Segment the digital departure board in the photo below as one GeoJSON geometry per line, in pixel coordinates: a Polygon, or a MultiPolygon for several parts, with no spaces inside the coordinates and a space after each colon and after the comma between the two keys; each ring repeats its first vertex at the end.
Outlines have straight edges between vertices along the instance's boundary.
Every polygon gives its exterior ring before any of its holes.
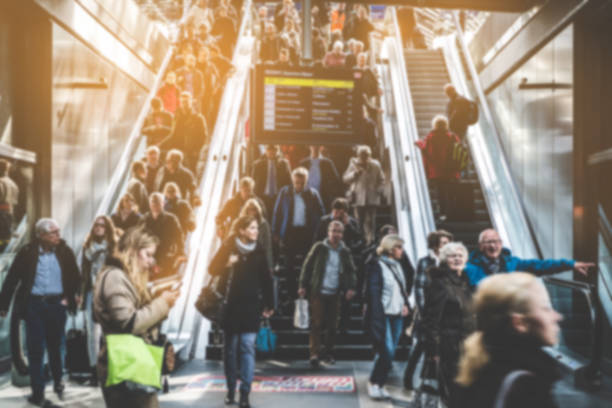
{"type": "Polygon", "coordinates": [[[254,142],[264,144],[268,143],[281,144],[351,144],[362,143],[363,138],[359,130],[362,117],[362,100],[359,79],[352,70],[340,70],[306,67],[281,69],[266,65],[258,65],[255,71],[253,99],[254,125],[254,142]]]}

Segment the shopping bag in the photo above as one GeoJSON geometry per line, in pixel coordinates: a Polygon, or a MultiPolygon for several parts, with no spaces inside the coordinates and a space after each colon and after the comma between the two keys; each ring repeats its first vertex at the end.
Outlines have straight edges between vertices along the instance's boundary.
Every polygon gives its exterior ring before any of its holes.
{"type": "Polygon", "coordinates": [[[309,329],[309,319],[308,300],[301,298],[295,300],[294,325],[297,329],[309,329]]]}
{"type": "Polygon", "coordinates": [[[109,387],[121,384],[125,385],[131,389],[137,389],[146,392],[154,393],[161,388],[162,369],[164,361],[164,348],[162,347],[146,344],[142,338],[129,334],[115,334],[106,336],[106,344],[108,363],[108,373],[105,386],[109,387]]]}
{"type": "Polygon", "coordinates": [[[268,320],[267,319],[262,322],[262,325],[257,335],[256,342],[256,348],[259,352],[264,353],[272,353],[275,351],[277,340],[277,335],[272,331],[268,320]]]}

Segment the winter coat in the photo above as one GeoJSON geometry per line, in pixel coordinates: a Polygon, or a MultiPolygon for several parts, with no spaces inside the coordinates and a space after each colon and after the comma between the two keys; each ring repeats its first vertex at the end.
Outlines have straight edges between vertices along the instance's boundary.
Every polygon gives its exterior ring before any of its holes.
{"type": "MultiPolygon", "coordinates": [[[[375,350],[385,350],[386,325],[385,318],[385,311],[382,300],[383,296],[384,281],[382,268],[379,263],[380,258],[377,256],[372,256],[367,260],[366,267],[366,275],[365,302],[367,306],[365,320],[366,329],[375,350]]],[[[404,295],[406,304],[408,307],[408,294],[410,293],[414,275],[414,271],[406,257],[399,262],[402,267],[406,283],[406,289],[404,295]]]]}
{"type": "Polygon", "coordinates": [[[499,346],[485,346],[490,356],[490,362],[480,370],[475,381],[468,387],[458,387],[450,408],[493,407],[503,382],[507,375],[514,371],[521,370],[527,371],[532,374],[519,377],[513,384],[506,396],[504,408],[557,408],[558,406],[552,394],[553,384],[561,378],[559,366],[556,360],[543,350],[536,342],[514,336],[504,339],[499,346]]]}
{"type": "Polygon", "coordinates": [[[155,191],[163,191],[164,186],[169,182],[175,182],[178,186],[182,197],[186,199],[191,199],[192,196],[196,187],[195,177],[190,170],[182,165],[181,164],[173,174],[165,167],[160,168],[156,177],[156,186],[155,191]]]}
{"type": "MultiPolygon", "coordinates": [[[[268,160],[265,156],[254,162],[252,176],[255,182],[255,194],[259,197],[264,197],[266,189],[268,174],[268,160]]],[[[281,158],[280,155],[275,159],[276,171],[276,189],[277,193],[285,186],[291,184],[291,175],[289,163],[286,159],[281,158]]]]}
{"type": "Polygon", "coordinates": [[[274,264],[273,249],[272,235],[271,234],[270,225],[264,218],[259,225],[258,243],[261,247],[265,253],[269,268],[273,268],[274,264]]]}
{"type": "Polygon", "coordinates": [[[128,181],[127,192],[133,196],[136,204],[137,204],[139,212],[146,213],[149,209],[149,197],[146,186],[143,181],[135,177],[133,177],[128,181]]]}
{"type": "Polygon", "coordinates": [[[202,72],[196,68],[191,68],[184,66],[176,71],[178,82],[181,86],[183,90],[186,90],[186,76],[190,74],[192,75],[192,81],[193,90],[192,95],[195,102],[198,103],[201,101],[202,97],[206,91],[204,87],[204,80],[202,72]]]}
{"type": "Polygon", "coordinates": [[[466,98],[460,95],[457,95],[448,101],[447,108],[447,116],[449,123],[449,128],[454,132],[465,136],[466,129],[467,130],[471,106],[471,102],[466,98]]]}
{"type": "MultiPolygon", "coordinates": [[[[330,209],[332,201],[337,197],[341,195],[341,190],[342,186],[338,172],[333,162],[329,159],[325,157],[320,157],[319,162],[321,182],[321,186],[319,193],[326,209],[330,209]]],[[[313,159],[310,157],[304,159],[299,163],[299,167],[303,167],[310,171],[313,159]]]]}
{"type": "Polygon", "coordinates": [[[157,112],[153,111],[146,116],[141,132],[147,137],[147,145],[149,146],[158,144],[168,136],[172,130],[173,116],[171,113],[162,110],[157,112]]]}
{"type": "Polygon", "coordinates": [[[420,140],[417,144],[421,150],[428,179],[459,179],[461,173],[452,171],[450,165],[452,157],[452,153],[454,144],[461,142],[458,136],[450,132],[431,131],[424,140],[420,140]]]}
{"type": "Polygon", "coordinates": [[[444,263],[437,267],[433,267],[427,270],[430,276],[430,283],[425,292],[425,308],[422,318],[422,327],[424,331],[426,349],[431,356],[440,355],[440,348],[447,346],[456,347],[458,352],[460,344],[475,328],[475,319],[472,308],[472,293],[465,271],[459,276],[444,263]]]}
{"type": "Polygon", "coordinates": [[[198,156],[203,146],[209,143],[209,136],[206,122],[203,116],[194,110],[188,111],[179,108],[175,114],[175,118],[174,127],[169,137],[164,144],[163,148],[168,149],[177,149],[183,152],[185,156],[198,156]]]}
{"type": "MultiPolygon", "coordinates": [[[[329,254],[329,249],[323,241],[318,241],[311,249],[305,259],[302,267],[299,279],[299,284],[300,288],[305,288],[309,295],[320,293],[324,278],[326,265],[329,254]]],[[[345,292],[348,290],[355,290],[356,284],[356,269],[350,251],[342,241],[339,248],[340,265],[339,288],[339,292],[345,292]]]]}
{"type": "MultiPolygon", "coordinates": [[[[558,273],[563,271],[570,270],[574,268],[575,261],[566,259],[547,259],[543,260],[537,259],[522,259],[513,255],[509,249],[503,247],[500,257],[500,272],[508,272],[521,271],[530,272],[539,276],[558,273]]],[[[469,279],[471,286],[476,286],[480,281],[488,276],[485,265],[485,254],[479,250],[475,250],[470,255],[465,271],[469,279]]]]}
{"type": "MultiPolygon", "coordinates": [[[[278,236],[284,240],[286,232],[289,228],[293,218],[294,200],[294,189],[291,184],[282,188],[277,197],[274,209],[272,221],[272,228],[273,234],[278,236]]],[[[306,208],[306,232],[308,236],[313,236],[320,220],[324,213],[324,207],[320,197],[317,191],[311,188],[305,187],[301,194],[304,200],[306,208]]]]}
{"type": "Polygon", "coordinates": [[[177,199],[173,200],[167,200],[164,206],[164,210],[175,215],[179,221],[181,227],[184,233],[186,234],[195,230],[196,225],[195,222],[195,217],[191,206],[188,201],[181,199],[177,199]]]}
{"type": "Polygon", "coordinates": [[[155,220],[150,212],[146,214],[141,222],[148,232],[159,239],[159,244],[156,251],[155,256],[158,265],[163,269],[172,268],[175,260],[179,256],[184,255],[184,234],[177,217],[173,214],[163,210],[155,220]]]}
{"type": "Polygon", "coordinates": [[[179,98],[180,90],[176,85],[172,85],[164,83],[158,90],[157,95],[162,100],[164,108],[167,112],[174,114],[179,106],[179,98]]]}
{"type": "Polygon", "coordinates": [[[132,211],[125,220],[122,219],[119,211],[112,214],[111,219],[115,227],[122,230],[124,233],[128,230],[138,225],[141,221],[143,217],[139,212],[132,211]]]}
{"type": "Polygon", "coordinates": [[[385,177],[380,164],[376,159],[370,159],[364,170],[357,158],[352,158],[346,171],[343,176],[343,181],[350,185],[351,197],[351,203],[355,206],[377,206],[381,204],[381,197],[383,190],[383,186],[385,182],[385,177]]]}
{"type": "Polygon", "coordinates": [[[421,313],[424,311],[425,305],[425,290],[429,283],[429,277],[427,271],[430,267],[436,266],[436,260],[430,255],[420,258],[417,264],[417,267],[415,279],[415,297],[416,303],[421,313]]]}
{"type": "Polygon", "coordinates": [[[222,326],[225,331],[231,333],[252,333],[258,331],[260,323],[261,307],[259,299],[260,291],[263,295],[263,303],[265,307],[272,308],[273,303],[272,286],[272,280],[269,272],[269,268],[263,248],[258,244],[253,251],[245,255],[240,253],[235,242],[237,238],[233,235],[224,241],[209,265],[209,273],[213,276],[221,276],[224,286],[230,272],[233,268],[233,275],[230,286],[228,300],[227,316],[222,326]],[[239,259],[233,267],[226,267],[231,254],[238,255],[239,259]]]}
{"type": "MultiPolygon", "coordinates": [[[[4,280],[0,294],[0,311],[8,312],[11,300],[15,294],[14,312],[22,317],[35,281],[40,245],[39,241],[35,239],[18,251],[12,263],[4,280]]],[[[68,310],[73,314],[76,310],[76,303],[75,296],[81,290],[81,276],[74,253],[64,240],[61,240],[55,249],[56,256],[61,269],[63,292],[63,297],[68,301],[68,310]]]]}

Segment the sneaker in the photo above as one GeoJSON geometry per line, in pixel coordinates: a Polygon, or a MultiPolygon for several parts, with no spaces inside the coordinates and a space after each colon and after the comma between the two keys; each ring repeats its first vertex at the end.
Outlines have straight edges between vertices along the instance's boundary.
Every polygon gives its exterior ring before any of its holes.
{"type": "Polygon", "coordinates": [[[374,400],[378,400],[382,399],[381,389],[378,385],[370,383],[368,383],[368,394],[370,398],[374,400]]]}
{"type": "Polygon", "coordinates": [[[325,357],[324,362],[325,363],[329,365],[334,365],[336,362],[335,358],[330,354],[329,354],[325,357]]]}
{"type": "Polygon", "coordinates": [[[384,399],[391,399],[391,396],[387,390],[383,387],[379,387],[380,391],[381,398],[384,399]]]}
{"type": "Polygon", "coordinates": [[[54,391],[56,394],[59,400],[62,401],[64,400],[64,394],[65,388],[64,384],[61,383],[54,386],[54,391]]]}

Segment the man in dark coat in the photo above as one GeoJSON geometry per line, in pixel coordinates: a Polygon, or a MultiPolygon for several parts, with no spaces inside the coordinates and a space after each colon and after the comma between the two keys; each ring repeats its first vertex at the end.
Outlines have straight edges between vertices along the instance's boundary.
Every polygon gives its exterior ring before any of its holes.
{"type": "Polygon", "coordinates": [[[147,137],[147,146],[157,145],[167,138],[172,129],[173,115],[163,109],[162,102],[159,97],[156,97],[151,100],[151,111],[145,119],[141,132],[143,134],[147,137]]]}
{"type": "Polygon", "coordinates": [[[292,172],[292,185],[283,187],[278,195],[274,209],[272,221],[273,242],[281,244],[281,250],[285,258],[285,267],[290,297],[295,297],[297,293],[297,280],[299,272],[294,269],[298,264],[298,257],[303,258],[310,248],[317,225],[324,212],[323,204],[317,191],[307,186],[308,170],[299,167],[292,172]]]}
{"type": "Polygon", "coordinates": [[[183,159],[183,153],[177,150],[170,150],[167,155],[165,166],[158,171],[157,174],[155,184],[155,191],[162,191],[165,186],[168,182],[174,182],[178,185],[182,197],[190,202],[194,197],[194,192],[196,187],[194,175],[191,171],[182,165],[183,159]]]}
{"type": "Polygon", "coordinates": [[[471,103],[468,99],[458,93],[453,85],[447,84],[444,89],[445,92],[449,99],[447,106],[447,117],[449,121],[449,128],[453,133],[457,134],[462,141],[465,139],[469,122],[471,103]]]}
{"type": "Polygon", "coordinates": [[[322,146],[314,145],[310,147],[310,156],[304,159],[300,162],[299,166],[306,168],[309,172],[308,183],[308,187],[312,188],[318,191],[325,206],[326,210],[330,208],[331,202],[337,197],[342,195],[341,190],[342,184],[337,170],[334,163],[329,159],[323,156],[321,153],[322,146]]]}
{"type": "Polygon", "coordinates": [[[156,261],[159,268],[157,278],[169,276],[176,274],[179,262],[184,256],[184,234],[178,219],[175,215],[164,210],[164,195],[156,191],[156,193],[151,194],[149,204],[150,212],[145,215],[141,223],[149,233],[159,239],[159,244],[157,247],[155,255],[156,261]]]}
{"type": "Polygon", "coordinates": [[[267,145],[265,155],[254,163],[252,173],[252,177],[255,182],[255,195],[261,198],[265,203],[267,214],[272,215],[274,206],[278,192],[285,186],[291,184],[291,172],[289,162],[280,155],[278,147],[274,145],[267,145]]]}
{"type": "Polygon", "coordinates": [[[163,142],[163,146],[167,149],[177,149],[184,153],[184,163],[191,171],[195,171],[198,159],[201,151],[209,142],[209,137],[206,123],[204,117],[193,109],[193,100],[191,94],[187,92],[182,92],[180,98],[180,106],[176,113],[174,127],[169,137],[163,142]]]}
{"type": "Polygon", "coordinates": [[[190,93],[195,103],[199,105],[202,98],[207,91],[204,87],[204,78],[202,72],[196,67],[197,61],[195,55],[189,53],[185,58],[185,66],[177,70],[178,81],[183,91],[190,93]]]}
{"type": "Polygon", "coordinates": [[[18,286],[13,311],[25,320],[30,380],[32,395],[27,401],[38,406],[43,406],[49,402],[44,399],[45,377],[43,365],[44,349],[46,343],[49,363],[54,383],[54,391],[62,400],[64,388],[62,381],[63,369],[61,348],[65,340],[66,311],[74,313],[79,302],[78,292],[81,285],[81,277],[74,253],[60,237],[60,231],[58,223],[54,219],[44,218],[35,223],[36,239],[22,248],[17,254],[10,268],[0,293],[0,317],[6,317],[11,301],[18,286]]]}

